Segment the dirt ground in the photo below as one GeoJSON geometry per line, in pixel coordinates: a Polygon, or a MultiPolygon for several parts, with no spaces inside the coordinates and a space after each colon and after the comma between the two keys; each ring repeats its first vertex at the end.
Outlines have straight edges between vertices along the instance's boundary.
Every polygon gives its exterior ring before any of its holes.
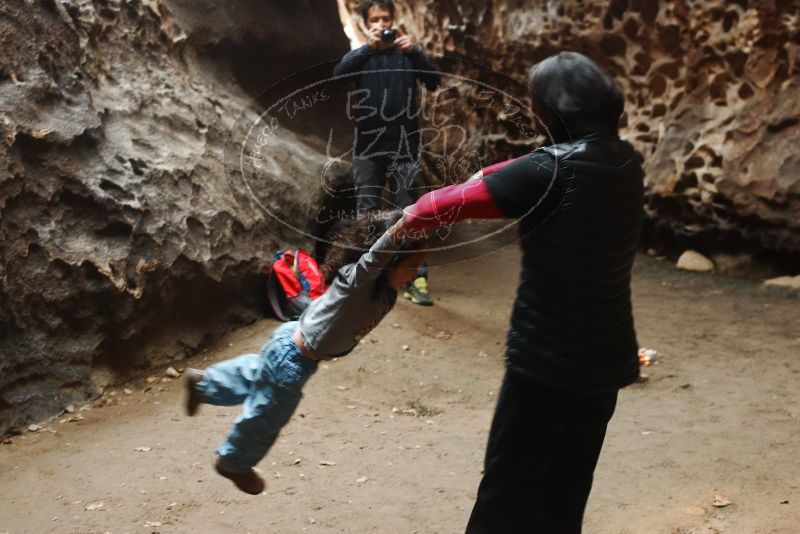
{"type": "MultiPolygon", "coordinates": [[[[204,406],[196,419],[183,416],[181,381],[161,382],[164,369],[156,370],[158,381],[140,380],[110,393],[90,408],[63,416],[0,446],[0,532],[21,533],[269,532],[280,533],[463,533],[480,476],[486,438],[503,370],[503,345],[520,264],[517,246],[507,246],[479,258],[433,268],[430,280],[437,304],[428,310],[403,301],[349,357],[323,365],[308,384],[300,408],[260,467],[269,484],[266,493],[250,498],[212,471],[213,452],[238,410],[204,406]]],[[[764,289],[755,281],[676,271],[671,263],[643,255],[636,259],[633,300],[640,345],[662,352],[658,363],[643,369],[649,379],[622,391],[600,460],[585,518],[586,534],[800,533],[800,299],[790,292],[764,289]]],[[[210,349],[175,367],[202,367],[214,361],[257,349],[277,323],[265,320],[231,333],[210,349]]]]}

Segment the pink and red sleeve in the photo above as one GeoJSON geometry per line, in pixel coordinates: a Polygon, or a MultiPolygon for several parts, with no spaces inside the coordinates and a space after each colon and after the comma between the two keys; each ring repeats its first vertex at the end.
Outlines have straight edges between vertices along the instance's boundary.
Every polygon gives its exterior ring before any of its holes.
{"type": "MultiPolygon", "coordinates": [[[[487,185],[483,180],[474,180],[463,183],[451,185],[428,193],[419,198],[415,204],[406,210],[405,222],[408,229],[430,229],[452,224],[458,221],[471,218],[503,218],[504,216],[495,202],[487,185]]],[[[508,160],[485,167],[482,171],[483,176],[489,175],[515,160],[508,160]]]]}
{"type": "Polygon", "coordinates": [[[490,165],[482,169],[482,175],[487,176],[493,173],[511,163],[516,159],[510,159],[490,165]]]}

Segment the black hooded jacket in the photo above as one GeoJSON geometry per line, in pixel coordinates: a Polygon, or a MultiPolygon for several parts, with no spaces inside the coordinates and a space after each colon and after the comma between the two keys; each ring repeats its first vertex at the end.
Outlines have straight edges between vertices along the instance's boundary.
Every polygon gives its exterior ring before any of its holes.
{"type": "Polygon", "coordinates": [[[407,53],[393,48],[377,50],[365,45],[346,54],[334,70],[334,76],[357,82],[357,90],[350,93],[348,113],[356,121],[356,156],[385,155],[403,158],[417,159],[419,150],[419,135],[417,121],[419,111],[416,88],[417,80],[433,91],[440,85],[441,75],[417,45],[407,53]]]}

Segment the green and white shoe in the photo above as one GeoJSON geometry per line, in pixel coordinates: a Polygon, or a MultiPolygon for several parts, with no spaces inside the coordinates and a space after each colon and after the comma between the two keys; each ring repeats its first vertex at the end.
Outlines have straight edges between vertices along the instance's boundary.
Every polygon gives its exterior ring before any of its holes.
{"type": "Polygon", "coordinates": [[[407,299],[416,304],[426,306],[431,306],[433,302],[427,287],[427,278],[419,276],[412,283],[407,286],[403,296],[407,299]]]}

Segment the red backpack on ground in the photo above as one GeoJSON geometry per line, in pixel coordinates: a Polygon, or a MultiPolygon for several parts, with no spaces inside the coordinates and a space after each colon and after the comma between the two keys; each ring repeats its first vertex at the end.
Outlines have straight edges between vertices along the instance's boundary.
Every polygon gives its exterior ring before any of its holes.
{"type": "Polygon", "coordinates": [[[277,318],[284,322],[297,319],[310,302],[323,294],[327,288],[316,261],[306,252],[299,249],[276,252],[268,275],[267,290],[270,305],[277,318]]]}

